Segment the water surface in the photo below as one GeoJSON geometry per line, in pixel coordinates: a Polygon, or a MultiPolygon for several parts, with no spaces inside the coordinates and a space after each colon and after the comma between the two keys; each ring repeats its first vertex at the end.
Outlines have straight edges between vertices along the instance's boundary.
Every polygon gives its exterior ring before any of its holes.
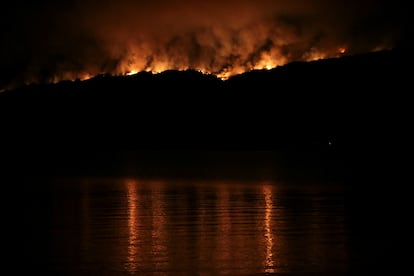
{"type": "Polygon", "coordinates": [[[128,275],[156,274],[181,275],[185,274],[212,275],[224,274],[229,275],[276,274],[301,275],[315,274],[340,275],[348,273],[353,265],[344,189],[339,186],[313,185],[291,185],[272,181],[250,180],[147,179],[133,178],[84,178],[55,179],[44,186],[41,197],[32,199],[32,204],[25,211],[31,228],[25,250],[32,268],[58,275],[128,275]]]}

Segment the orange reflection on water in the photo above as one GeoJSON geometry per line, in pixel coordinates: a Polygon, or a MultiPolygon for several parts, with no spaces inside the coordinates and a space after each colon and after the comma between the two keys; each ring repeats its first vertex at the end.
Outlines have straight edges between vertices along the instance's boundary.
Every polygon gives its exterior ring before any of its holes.
{"type": "Polygon", "coordinates": [[[272,192],[272,187],[269,185],[263,185],[263,191],[265,198],[265,227],[266,249],[266,255],[264,272],[267,273],[273,273],[275,272],[273,256],[273,250],[274,244],[273,239],[274,241],[272,230],[272,222],[271,224],[272,216],[273,203],[272,192]]]}
{"type": "Polygon", "coordinates": [[[138,184],[136,180],[129,180],[126,182],[127,186],[127,191],[128,213],[128,230],[129,234],[128,239],[128,253],[127,257],[126,266],[127,271],[132,273],[137,271],[137,263],[139,235],[138,230],[139,221],[138,218],[138,207],[137,209],[138,201],[138,197],[137,186],[138,184]]]}

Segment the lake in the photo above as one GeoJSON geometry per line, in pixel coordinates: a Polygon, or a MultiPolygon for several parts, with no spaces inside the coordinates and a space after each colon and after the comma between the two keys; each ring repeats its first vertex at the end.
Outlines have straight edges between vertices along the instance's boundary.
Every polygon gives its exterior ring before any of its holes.
{"type": "Polygon", "coordinates": [[[12,267],[19,272],[28,270],[32,274],[69,275],[302,275],[349,275],[398,270],[401,251],[397,250],[396,237],[400,234],[392,202],[396,203],[389,193],[378,188],[376,192],[360,189],[361,193],[347,187],[347,182],[322,180],[317,178],[288,178],[262,177],[240,170],[241,177],[235,177],[236,167],[232,168],[232,174],[219,174],[215,177],[197,177],[197,173],[174,175],[161,174],[158,178],[155,171],[144,177],[85,176],[51,177],[18,177],[8,180],[10,186],[14,185],[14,205],[7,204],[5,208],[13,219],[4,227],[13,232],[7,236],[13,249],[7,250],[15,263],[12,267]],[[368,199],[369,193],[375,196],[368,199]]]}

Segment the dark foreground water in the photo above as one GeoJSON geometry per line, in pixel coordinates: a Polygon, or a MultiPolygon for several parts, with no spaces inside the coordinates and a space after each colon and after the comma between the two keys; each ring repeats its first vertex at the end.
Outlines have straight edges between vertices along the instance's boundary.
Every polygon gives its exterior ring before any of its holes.
{"type": "Polygon", "coordinates": [[[398,255],[402,252],[394,250],[394,238],[398,233],[392,223],[392,213],[386,205],[391,200],[376,200],[371,204],[361,204],[370,199],[361,199],[342,184],[330,184],[306,183],[260,180],[160,178],[107,178],[73,177],[69,178],[54,178],[43,181],[26,179],[22,189],[13,196],[16,205],[10,209],[17,222],[5,225],[20,234],[13,235],[16,252],[10,254],[16,263],[13,269],[19,274],[23,271],[35,274],[66,275],[250,275],[270,274],[283,275],[350,275],[371,273],[386,270],[398,270],[398,255]]]}
{"type": "Polygon", "coordinates": [[[246,275],[267,273],[318,274],[344,274],[353,270],[353,252],[347,214],[344,190],[340,187],[312,186],[291,186],[275,182],[216,180],[212,181],[153,179],[108,179],[75,178],[71,179],[56,179],[45,186],[41,198],[32,199],[32,204],[20,215],[28,222],[26,234],[22,235],[25,257],[21,265],[33,267],[33,272],[45,272],[60,275],[100,275],[159,274],[246,275]]]}

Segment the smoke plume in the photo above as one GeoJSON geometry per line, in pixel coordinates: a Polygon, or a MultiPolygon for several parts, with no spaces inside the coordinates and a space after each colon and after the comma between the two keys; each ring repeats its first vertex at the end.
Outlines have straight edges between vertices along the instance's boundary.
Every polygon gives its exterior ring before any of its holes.
{"type": "Polygon", "coordinates": [[[33,3],[18,3],[7,9],[1,23],[8,28],[2,31],[1,66],[2,79],[0,87],[12,84],[36,82],[54,82],[66,79],[85,79],[102,73],[119,74],[129,74],[141,71],[159,72],[170,69],[184,70],[189,68],[216,75],[224,79],[236,74],[255,69],[268,69],[294,61],[304,61],[337,56],[342,54],[365,52],[394,47],[400,38],[402,20],[394,5],[386,1],[364,0],[289,0],[215,0],[203,1],[181,0],[155,0],[151,1],[127,0],[68,0],[56,2],[44,0],[33,3]]]}

